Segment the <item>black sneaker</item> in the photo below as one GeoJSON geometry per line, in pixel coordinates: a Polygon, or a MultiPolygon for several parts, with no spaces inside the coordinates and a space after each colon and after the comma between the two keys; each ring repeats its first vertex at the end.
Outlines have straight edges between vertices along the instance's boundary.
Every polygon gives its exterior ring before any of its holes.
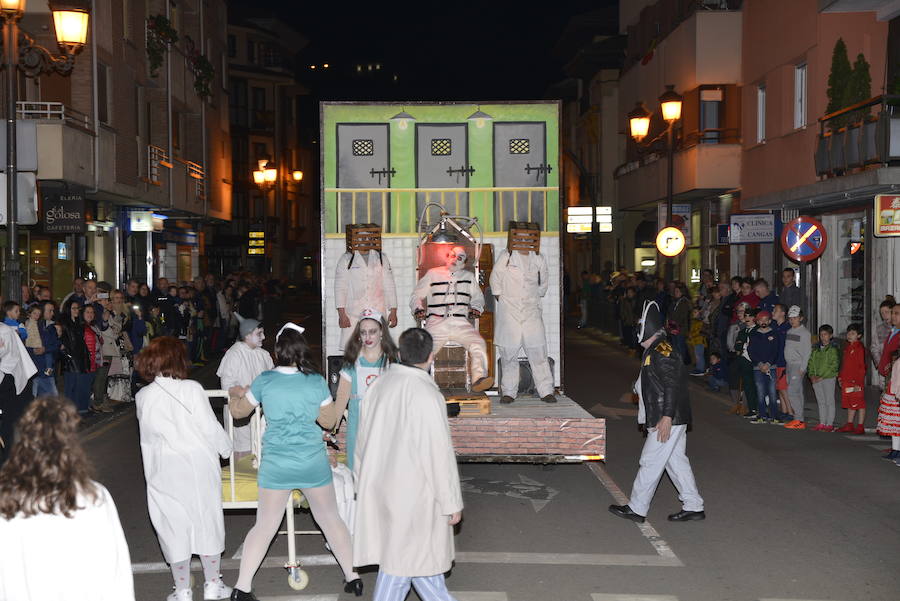
{"type": "Polygon", "coordinates": [[[230,598],[230,601],[259,601],[251,592],[245,592],[235,588],[232,591],[230,598]]]}
{"type": "Polygon", "coordinates": [[[757,419],[759,413],[755,412],[751,412],[743,416],[745,419],[749,419],[754,420],[752,419],[757,419]]]}

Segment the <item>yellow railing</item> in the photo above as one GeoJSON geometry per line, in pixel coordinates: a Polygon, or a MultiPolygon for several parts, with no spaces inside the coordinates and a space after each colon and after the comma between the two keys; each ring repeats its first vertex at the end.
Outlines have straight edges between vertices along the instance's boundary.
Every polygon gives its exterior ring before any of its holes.
{"type": "MultiPolygon", "coordinates": [[[[508,221],[537,221],[545,232],[550,225],[556,223],[557,197],[558,187],[473,187],[469,188],[325,188],[326,202],[329,209],[326,227],[327,233],[342,233],[346,224],[379,222],[385,231],[398,233],[415,232],[421,208],[428,203],[440,204],[450,214],[477,217],[487,230],[505,231],[508,221]]],[[[432,223],[437,218],[430,210],[427,220],[432,223]]]]}

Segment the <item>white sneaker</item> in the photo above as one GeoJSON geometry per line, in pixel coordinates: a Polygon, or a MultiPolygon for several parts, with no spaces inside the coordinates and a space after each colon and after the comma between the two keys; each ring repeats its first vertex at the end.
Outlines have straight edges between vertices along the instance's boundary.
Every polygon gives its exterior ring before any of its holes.
{"type": "Polygon", "coordinates": [[[206,581],[204,584],[204,601],[211,601],[223,599],[227,599],[231,596],[232,588],[224,584],[221,578],[215,581],[206,581]]]}
{"type": "Polygon", "coordinates": [[[167,596],[167,601],[193,601],[193,595],[192,591],[189,587],[188,589],[175,590],[174,592],[167,596]]]}

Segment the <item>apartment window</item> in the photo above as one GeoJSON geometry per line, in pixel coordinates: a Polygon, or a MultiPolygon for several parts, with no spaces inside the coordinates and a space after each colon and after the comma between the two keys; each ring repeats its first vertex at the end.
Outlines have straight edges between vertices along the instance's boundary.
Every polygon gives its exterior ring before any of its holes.
{"type": "Polygon", "coordinates": [[[105,124],[109,124],[109,118],[110,114],[109,105],[109,67],[102,63],[98,63],[97,74],[97,88],[98,110],[98,118],[101,123],[105,124]]]}
{"type": "Polygon", "coordinates": [[[229,103],[230,121],[233,125],[245,127],[248,125],[248,90],[247,81],[243,79],[231,79],[229,82],[229,103]]]}
{"type": "Polygon", "coordinates": [[[122,5],[123,25],[123,38],[126,40],[133,40],[132,23],[132,15],[131,6],[132,0],[122,0],[121,7],[122,5]]]}
{"type": "Polygon", "coordinates": [[[252,41],[248,40],[247,45],[247,62],[252,64],[256,62],[256,44],[252,41]]]}
{"type": "Polygon", "coordinates": [[[237,43],[235,35],[229,34],[227,37],[227,53],[229,58],[234,58],[236,55],[236,47],[237,43]]]}
{"type": "Polygon", "coordinates": [[[252,87],[252,107],[254,111],[262,111],[266,110],[266,100],[265,89],[261,87],[252,87]]]}
{"type": "Polygon", "coordinates": [[[794,72],[794,128],[797,129],[805,127],[807,122],[807,63],[796,65],[794,72]]]}
{"type": "Polygon", "coordinates": [[[721,141],[724,94],[723,88],[708,88],[700,90],[700,143],[718,143],[721,141]]]}
{"type": "Polygon", "coordinates": [[[766,86],[762,84],[757,87],[757,134],[756,139],[757,143],[761,143],[765,141],[766,137],[766,86]]]}

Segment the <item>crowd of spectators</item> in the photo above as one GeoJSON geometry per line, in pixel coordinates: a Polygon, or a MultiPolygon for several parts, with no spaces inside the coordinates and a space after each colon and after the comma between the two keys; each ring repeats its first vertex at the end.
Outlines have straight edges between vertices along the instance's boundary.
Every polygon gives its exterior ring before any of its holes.
{"type": "MultiPolygon", "coordinates": [[[[875,430],[900,442],[900,409],[894,409],[895,395],[891,393],[891,378],[900,340],[900,307],[890,295],[880,303],[878,323],[872,340],[866,345],[862,323],[849,324],[843,332],[836,332],[830,323],[807,328],[805,299],[796,282],[796,272],[789,267],[781,273],[781,288],[776,292],[766,279],[738,277],[716,281],[713,271],[704,269],[694,295],[685,283],[608,270],[606,274],[591,275],[583,271],[579,299],[579,327],[592,326],[620,335],[621,343],[634,354],[639,353],[635,334],[645,302],[655,300],[664,316],[671,339],[686,364],[691,366],[691,375],[705,378],[710,390],[731,394],[732,413],[749,418],[752,423],[781,425],[786,428],[857,434],[865,434],[867,373],[872,372],[872,382],[884,390],[875,430]],[[818,409],[818,422],[808,426],[805,408],[808,381],[818,409]],[[838,405],[847,412],[846,420],[838,423],[838,405]]],[[[884,456],[900,464],[900,448],[894,448],[884,456]]],[[[900,388],[900,369],[894,370],[897,380],[893,392],[900,388]]]]}
{"type": "Polygon", "coordinates": [[[233,342],[238,334],[236,314],[261,320],[265,295],[281,293],[280,284],[250,273],[235,273],[221,279],[211,274],[178,283],[161,276],[152,288],[145,283],[130,278],[120,290],[104,281],[75,278],[71,290],[56,295],[46,286],[22,287],[23,304],[8,300],[2,303],[4,323],[17,329],[37,370],[31,384],[34,396],[64,392],[75,404],[80,415],[113,411],[116,404],[131,401],[143,382],[133,368],[135,357],[153,338],[172,335],[182,341],[193,364],[202,365],[233,342]]]}

